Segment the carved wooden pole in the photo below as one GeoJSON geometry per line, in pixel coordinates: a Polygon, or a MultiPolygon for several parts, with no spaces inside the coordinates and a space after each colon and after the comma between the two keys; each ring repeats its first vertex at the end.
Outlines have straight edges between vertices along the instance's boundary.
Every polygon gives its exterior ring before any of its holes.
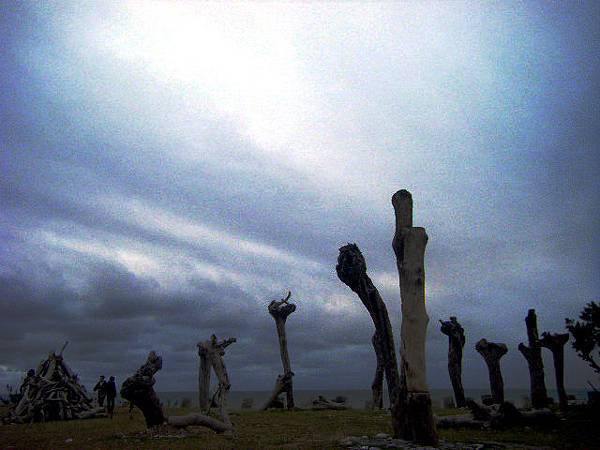
{"type": "Polygon", "coordinates": [[[527,317],[525,319],[527,330],[529,347],[520,342],[518,348],[527,361],[530,374],[530,385],[532,406],[537,409],[546,407],[548,402],[544,376],[544,370],[540,344],[538,339],[537,318],[534,309],[529,309],[527,317]]]}
{"type": "Polygon", "coordinates": [[[413,203],[411,194],[405,190],[400,190],[393,195],[392,202],[395,211],[396,229],[393,241],[393,249],[396,256],[400,287],[402,316],[401,333],[401,363],[407,391],[407,403],[405,411],[408,416],[408,425],[416,442],[429,445],[436,445],[438,439],[432,412],[430,395],[426,379],[426,365],[425,350],[427,326],[429,321],[425,304],[425,282],[424,255],[428,237],[423,227],[413,227],[413,203]]]}
{"type": "Polygon", "coordinates": [[[465,340],[464,329],[457,321],[456,317],[450,317],[449,321],[440,321],[441,325],[441,332],[449,337],[448,355],[448,369],[456,400],[456,406],[460,408],[466,406],[466,402],[461,378],[462,372],[462,358],[463,348],[465,344],[465,340]]]}
{"type": "Polygon", "coordinates": [[[503,343],[488,342],[486,339],[482,339],[477,342],[475,347],[484,359],[488,368],[490,385],[491,390],[494,403],[501,404],[504,402],[504,387],[500,364],[500,360],[508,351],[507,346],[503,343]]]}
{"type": "Polygon", "coordinates": [[[207,411],[209,408],[209,395],[211,375],[211,367],[207,359],[206,349],[202,346],[198,345],[199,363],[199,375],[198,379],[199,385],[199,406],[202,411],[207,411]]]}
{"type": "Polygon", "coordinates": [[[544,332],[541,339],[539,341],[540,345],[548,349],[552,352],[555,371],[556,385],[559,398],[559,406],[562,411],[566,411],[568,407],[568,399],[564,385],[564,347],[569,339],[569,333],[559,334],[553,334],[544,332]]]}
{"type": "MultiPolygon", "coordinates": [[[[292,377],[295,375],[292,371],[287,346],[287,341],[285,327],[287,317],[296,310],[296,305],[288,302],[292,292],[288,292],[288,296],[280,301],[271,301],[268,307],[269,314],[274,318],[276,325],[279,340],[280,352],[284,373],[278,377],[274,392],[278,391],[273,398],[277,398],[280,392],[286,391],[286,405],[288,410],[293,410],[295,406],[294,401],[292,377]]],[[[264,410],[269,407],[271,402],[264,406],[264,410]]]]}
{"type": "Polygon", "coordinates": [[[370,315],[376,330],[372,340],[373,344],[376,349],[376,355],[381,354],[385,375],[387,381],[392,419],[392,426],[395,437],[403,437],[404,430],[400,420],[401,416],[400,409],[401,380],[399,375],[392,328],[386,306],[377,289],[366,272],[367,268],[365,260],[360,250],[356,244],[349,244],[340,248],[336,270],[339,279],[357,294],[370,315]]]}

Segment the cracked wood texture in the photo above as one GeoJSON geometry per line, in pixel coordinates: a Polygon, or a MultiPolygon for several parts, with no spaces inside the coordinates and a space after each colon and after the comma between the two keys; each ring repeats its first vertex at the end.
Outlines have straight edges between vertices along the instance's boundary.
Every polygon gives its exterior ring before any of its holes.
{"type": "Polygon", "coordinates": [[[292,294],[289,291],[287,297],[278,301],[271,301],[268,307],[268,311],[275,321],[278,337],[281,357],[284,373],[278,376],[273,392],[268,402],[263,406],[263,410],[269,408],[271,404],[282,392],[286,392],[286,406],[288,410],[293,410],[295,406],[293,390],[293,378],[294,374],[292,370],[287,345],[287,340],[285,326],[288,316],[296,310],[296,305],[288,302],[292,294]]]}
{"type": "Polygon", "coordinates": [[[466,402],[462,382],[462,362],[463,348],[465,344],[465,337],[463,327],[458,322],[456,317],[450,317],[449,321],[440,321],[441,325],[441,332],[449,337],[448,353],[448,370],[455,396],[456,404],[458,408],[466,406],[466,402]]]}
{"type": "Polygon", "coordinates": [[[547,392],[544,377],[544,370],[540,344],[538,339],[537,318],[534,309],[529,309],[527,316],[525,319],[527,329],[528,341],[528,346],[522,343],[519,344],[518,348],[527,361],[530,374],[530,386],[532,406],[537,409],[546,407],[548,403],[547,392]]]}
{"type": "Polygon", "coordinates": [[[568,408],[568,399],[564,384],[564,347],[569,339],[569,333],[559,334],[553,334],[544,332],[541,339],[539,341],[540,345],[548,349],[552,352],[555,372],[556,386],[559,398],[559,406],[561,411],[566,411],[568,408]]]}
{"type": "Polygon", "coordinates": [[[403,428],[400,422],[400,409],[401,381],[399,375],[392,328],[386,306],[378,291],[367,274],[366,262],[360,250],[356,244],[349,244],[340,248],[336,270],[339,279],[356,293],[368,312],[375,326],[375,334],[372,339],[379,365],[379,353],[383,363],[383,368],[387,382],[390,407],[392,414],[392,426],[395,437],[403,437],[403,428]]]}
{"type": "Polygon", "coordinates": [[[406,190],[400,190],[393,195],[392,202],[395,213],[396,228],[392,246],[396,257],[400,288],[402,317],[401,332],[401,370],[407,395],[400,398],[407,403],[399,409],[404,416],[401,420],[405,427],[403,435],[421,444],[436,445],[438,440],[431,404],[431,400],[426,378],[426,361],[425,350],[427,327],[429,320],[425,304],[425,281],[424,258],[428,237],[423,227],[413,227],[413,204],[412,195],[406,190]]]}
{"type": "Polygon", "coordinates": [[[494,403],[501,404],[504,402],[504,387],[500,364],[500,360],[508,351],[507,346],[503,343],[498,343],[490,342],[485,339],[482,339],[477,342],[475,347],[477,351],[483,358],[488,368],[490,386],[494,403]]]}

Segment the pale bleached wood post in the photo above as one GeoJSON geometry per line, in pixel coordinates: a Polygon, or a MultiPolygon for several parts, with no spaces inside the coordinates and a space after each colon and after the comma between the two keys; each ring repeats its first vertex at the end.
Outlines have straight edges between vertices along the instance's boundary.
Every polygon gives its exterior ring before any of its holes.
{"type": "Polygon", "coordinates": [[[544,377],[544,370],[540,344],[539,342],[537,324],[537,317],[535,313],[535,309],[530,309],[525,320],[527,329],[528,341],[528,346],[522,343],[519,344],[518,348],[527,361],[530,374],[530,386],[532,406],[537,409],[546,407],[548,403],[547,392],[544,377]]]}
{"type": "Polygon", "coordinates": [[[504,387],[500,364],[500,360],[508,351],[507,346],[503,343],[498,343],[490,342],[485,339],[482,339],[477,342],[475,347],[477,351],[483,357],[488,369],[490,386],[494,403],[501,404],[504,402],[504,387]]]}
{"type": "Polygon", "coordinates": [[[541,346],[547,348],[552,352],[555,371],[556,386],[559,398],[559,406],[562,411],[566,411],[568,407],[568,399],[564,384],[564,347],[569,339],[569,333],[559,334],[553,334],[544,332],[541,339],[539,341],[541,346]]]}
{"type": "Polygon", "coordinates": [[[423,227],[413,227],[413,203],[411,194],[406,190],[400,190],[393,195],[392,202],[395,211],[396,229],[393,241],[393,249],[396,256],[401,297],[402,322],[401,327],[401,374],[405,378],[406,394],[406,404],[403,413],[407,415],[406,423],[414,440],[419,443],[429,445],[436,445],[438,441],[437,433],[432,411],[430,395],[426,379],[426,358],[425,351],[427,327],[429,320],[425,304],[425,281],[424,258],[428,237],[423,227]]]}
{"type": "Polygon", "coordinates": [[[277,399],[280,393],[286,392],[286,406],[288,410],[293,410],[295,406],[293,390],[293,378],[294,374],[292,370],[287,345],[287,340],[285,326],[288,316],[296,310],[296,305],[288,302],[292,294],[289,291],[287,297],[279,301],[271,301],[268,307],[268,311],[275,321],[278,337],[281,357],[284,373],[278,376],[272,395],[262,408],[264,410],[269,408],[275,399],[277,399]]]}

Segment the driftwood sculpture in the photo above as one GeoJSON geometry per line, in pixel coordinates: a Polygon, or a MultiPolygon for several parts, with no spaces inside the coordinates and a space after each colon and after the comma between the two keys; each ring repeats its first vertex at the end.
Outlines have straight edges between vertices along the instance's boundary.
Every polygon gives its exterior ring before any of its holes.
{"type": "Polygon", "coordinates": [[[525,320],[527,329],[528,341],[528,347],[520,342],[518,348],[527,361],[530,374],[530,386],[532,407],[537,409],[546,407],[548,403],[547,392],[544,377],[544,370],[540,344],[538,339],[537,318],[534,309],[530,309],[525,320]]]}
{"type": "Polygon", "coordinates": [[[548,349],[552,352],[555,371],[556,387],[559,398],[559,406],[562,411],[566,411],[568,407],[568,399],[564,384],[564,347],[569,339],[569,333],[559,334],[553,334],[544,332],[541,339],[539,341],[540,345],[548,349]]]}
{"type": "Polygon", "coordinates": [[[484,360],[488,368],[490,385],[493,399],[495,404],[502,404],[504,401],[504,387],[500,364],[500,360],[508,351],[507,346],[503,343],[498,343],[490,342],[485,339],[482,339],[477,342],[475,347],[478,353],[480,353],[484,360]]]}
{"type": "Polygon", "coordinates": [[[530,411],[518,410],[512,403],[504,402],[498,406],[493,408],[478,404],[472,400],[467,400],[467,406],[472,414],[468,415],[447,416],[438,419],[437,423],[439,428],[454,428],[499,429],[515,426],[523,427],[526,426],[556,426],[559,421],[558,417],[548,409],[534,410],[530,411]]]}
{"type": "Polygon", "coordinates": [[[106,416],[102,408],[95,408],[92,401],[85,388],[79,381],[78,376],[74,374],[63,358],[62,351],[57,354],[53,352],[43,361],[38,365],[37,370],[28,375],[19,389],[22,395],[19,401],[9,409],[6,421],[14,423],[25,423],[88,418],[106,416]]]}
{"type": "Polygon", "coordinates": [[[288,410],[292,410],[295,408],[293,390],[293,379],[294,374],[291,369],[290,359],[287,347],[287,340],[285,326],[288,316],[296,310],[296,305],[289,302],[291,295],[289,291],[287,297],[278,301],[271,301],[268,307],[269,314],[274,318],[276,326],[279,341],[280,353],[284,373],[278,376],[272,394],[262,408],[263,411],[273,406],[281,393],[286,392],[286,405],[288,410]]]}
{"type": "Polygon", "coordinates": [[[426,365],[425,350],[427,326],[429,321],[425,304],[425,282],[424,255],[428,237],[423,227],[413,227],[413,203],[411,194],[406,190],[400,190],[393,195],[392,202],[395,212],[396,229],[393,241],[393,249],[396,256],[400,287],[402,316],[401,333],[401,371],[406,389],[406,403],[400,410],[406,416],[401,421],[406,424],[403,435],[421,444],[436,445],[438,440],[431,404],[431,400],[426,379],[426,365]]]}
{"type": "Polygon", "coordinates": [[[205,412],[209,410],[210,385],[211,377],[211,364],[208,362],[207,353],[204,347],[198,344],[199,366],[198,380],[199,388],[199,406],[201,411],[205,412]]]}
{"type": "Polygon", "coordinates": [[[162,406],[153,388],[155,381],[154,376],[156,372],[162,368],[162,358],[153,351],[151,351],[145,364],[141,366],[135,374],[124,382],[121,389],[121,396],[142,410],[145,418],[147,427],[151,428],[165,423],[176,428],[191,426],[204,426],[220,433],[229,431],[233,429],[227,410],[227,396],[230,386],[228,375],[223,360],[224,348],[235,342],[235,338],[218,341],[215,335],[212,335],[210,340],[197,344],[206,350],[207,360],[219,380],[219,384],[215,396],[219,408],[220,420],[207,415],[194,413],[182,416],[171,416],[165,417],[162,406]]]}
{"type": "MultiPolygon", "coordinates": [[[[336,269],[339,279],[357,294],[370,315],[375,327],[375,333],[372,340],[378,360],[381,358],[387,382],[392,418],[392,426],[395,437],[404,437],[403,432],[404,428],[400,421],[401,416],[399,408],[401,403],[400,397],[402,390],[396,355],[392,328],[386,307],[377,289],[366,272],[367,268],[365,260],[360,250],[356,244],[349,244],[340,248],[336,269]]],[[[376,371],[376,378],[374,382],[375,388],[379,374],[376,371]]],[[[373,397],[381,396],[380,393],[375,392],[373,397]]]]}
{"type": "Polygon", "coordinates": [[[440,321],[441,325],[441,332],[449,337],[448,355],[448,370],[455,396],[456,406],[460,408],[466,406],[466,402],[461,378],[462,372],[462,360],[463,348],[465,344],[465,340],[464,329],[458,322],[456,317],[450,317],[449,321],[440,321]]]}
{"type": "Polygon", "coordinates": [[[155,381],[154,376],[162,367],[162,358],[152,351],[148,355],[146,362],[138,369],[134,375],[128,378],[123,382],[120,393],[121,397],[129,401],[141,410],[143,414],[148,428],[151,428],[163,424],[165,420],[161,404],[153,388],[155,381]]]}
{"type": "Polygon", "coordinates": [[[317,399],[313,400],[311,410],[344,410],[348,409],[347,403],[345,398],[338,398],[329,400],[324,397],[319,395],[317,399]]]}

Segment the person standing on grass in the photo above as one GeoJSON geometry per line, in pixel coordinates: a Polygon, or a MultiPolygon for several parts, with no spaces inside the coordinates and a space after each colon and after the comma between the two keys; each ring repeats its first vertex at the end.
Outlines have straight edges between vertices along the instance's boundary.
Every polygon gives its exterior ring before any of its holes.
{"type": "Polygon", "coordinates": [[[106,383],[104,375],[100,376],[99,380],[93,389],[95,391],[97,391],[97,398],[99,406],[102,407],[104,406],[104,401],[106,394],[106,383]]]}
{"type": "Polygon", "coordinates": [[[115,377],[110,375],[109,381],[105,384],[106,400],[106,407],[108,415],[112,420],[114,411],[115,403],[116,392],[115,377]]]}

